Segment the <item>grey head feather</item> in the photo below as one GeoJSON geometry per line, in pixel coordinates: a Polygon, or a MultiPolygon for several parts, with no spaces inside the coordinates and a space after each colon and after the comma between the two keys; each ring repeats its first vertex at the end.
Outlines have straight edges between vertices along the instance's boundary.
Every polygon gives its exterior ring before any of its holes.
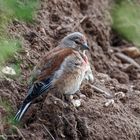
{"type": "Polygon", "coordinates": [[[82,33],[78,32],[73,32],[75,33],[70,33],[70,34],[63,38],[60,44],[62,47],[70,47],[75,48],[75,44],[76,46],[75,41],[75,40],[84,36],[82,33]]]}

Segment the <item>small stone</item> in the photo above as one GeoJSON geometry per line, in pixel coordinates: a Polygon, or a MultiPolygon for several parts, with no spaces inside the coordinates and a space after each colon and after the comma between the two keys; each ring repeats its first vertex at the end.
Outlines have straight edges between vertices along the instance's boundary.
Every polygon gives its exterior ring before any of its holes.
{"type": "Polygon", "coordinates": [[[105,103],[105,107],[107,107],[114,104],[114,102],[115,104],[114,99],[110,99],[105,103]]]}
{"type": "Polygon", "coordinates": [[[116,94],[115,92],[115,97],[120,98],[118,99],[123,98],[125,97],[125,94],[122,92],[117,92],[116,94]]]}
{"type": "Polygon", "coordinates": [[[80,107],[81,105],[81,100],[79,99],[75,100],[73,100],[71,101],[74,106],[76,107],[80,107]]]}
{"type": "Polygon", "coordinates": [[[136,47],[129,47],[125,48],[121,51],[126,54],[132,58],[136,58],[140,56],[140,49],[139,49],[136,47]]]}
{"type": "Polygon", "coordinates": [[[9,75],[16,75],[16,73],[14,69],[11,67],[7,66],[2,69],[2,73],[9,75]]]}

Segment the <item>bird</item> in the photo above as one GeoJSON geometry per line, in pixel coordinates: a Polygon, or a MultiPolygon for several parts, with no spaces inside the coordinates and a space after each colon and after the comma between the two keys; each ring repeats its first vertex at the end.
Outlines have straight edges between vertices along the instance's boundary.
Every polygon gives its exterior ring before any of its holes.
{"type": "Polygon", "coordinates": [[[89,62],[87,57],[85,53],[89,48],[86,38],[82,33],[78,32],[73,32],[64,37],[60,42],[58,46],[46,53],[46,54],[35,67],[33,70],[31,78],[31,84],[27,95],[23,101],[21,105],[14,118],[14,120],[19,122],[23,117],[24,115],[35,99],[44,94],[47,94],[48,92],[53,90],[55,92],[62,95],[72,95],[76,93],[79,89],[82,82],[85,76],[85,75],[89,69],[89,62]]]}
{"type": "MultiPolygon", "coordinates": [[[[81,33],[79,32],[75,32],[73,33],[72,33],[63,38],[61,42],[60,43],[60,47],[70,47],[75,48],[76,47],[77,49],[77,45],[81,43],[79,42],[84,42],[81,40],[84,40],[85,44],[83,43],[86,47],[87,45],[86,37],[81,33]],[[75,42],[68,41],[72,39],[69,38],[73,38],[74,39],[75,37],[75,42]],[[76,41],[76,46],[75,44],[76,41]]],[[[87,60],[88,65],[87,63],[87,65],[88,67],[86,72],[84,78],[86,81],[90,81],[92,83],[94,81],[94,77],[92,72],[90,64],[87,56],[85,55],[86,49],[85,49],[83,50],[82,51],[82,52],[86,58],[87,60]]]]}

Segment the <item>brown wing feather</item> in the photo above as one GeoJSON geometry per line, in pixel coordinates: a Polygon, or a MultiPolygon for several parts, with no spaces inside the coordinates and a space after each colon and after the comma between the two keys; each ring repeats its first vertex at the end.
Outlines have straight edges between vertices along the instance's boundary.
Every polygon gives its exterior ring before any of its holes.
{"type": "Polygon", "coordinates": [[[64,60],[67,56],[73,53],[73,49],[71,48],[58,48],[58,47],[54,49],[47,53],[46,55],[36,67],[35,70],[36,75],[34,75],[34,81],[31,82],[37,81],[40,81],[47,78],[53,74],[58,68],[59,70],[59,68],[64,60]],[[36,72],[39,71],[38,73],[36,72]]]}

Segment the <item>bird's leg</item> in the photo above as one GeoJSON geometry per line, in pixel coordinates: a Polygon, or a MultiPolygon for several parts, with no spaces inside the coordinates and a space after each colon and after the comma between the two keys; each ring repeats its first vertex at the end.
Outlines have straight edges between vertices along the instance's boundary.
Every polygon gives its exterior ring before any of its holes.
{"type": "Polygon", "coordinates": [[[71,102],[73,99],[73,95],[71,95],[65,94],[64,97],[67,102],[71,103],[71,102]]]}
{"type": "Polygon", "coordinates": [[[81,99],[74,99],[73,95],[65,95],[65,99],[71,104],[75,107],[77,107],[81,106],[81,99]]]}
{"type": "Polygon", "coordinates": [[[75,94],[80,98],[86,98],[86,96],[84,94],[83,95],[79,89],[75,94]]]}
{"type": "Polygon", "coordinates": [[[83,95],[79,89],[74,95],[70,95],[66,94],[65,96],[65,100],[69,103],[76,107],[77,107],[81,106],[81,102],[83,98],[87,98],[86,97],[84,94],[83,95]],[[77,97],[74,97],[75,94],[77,97]]]}

